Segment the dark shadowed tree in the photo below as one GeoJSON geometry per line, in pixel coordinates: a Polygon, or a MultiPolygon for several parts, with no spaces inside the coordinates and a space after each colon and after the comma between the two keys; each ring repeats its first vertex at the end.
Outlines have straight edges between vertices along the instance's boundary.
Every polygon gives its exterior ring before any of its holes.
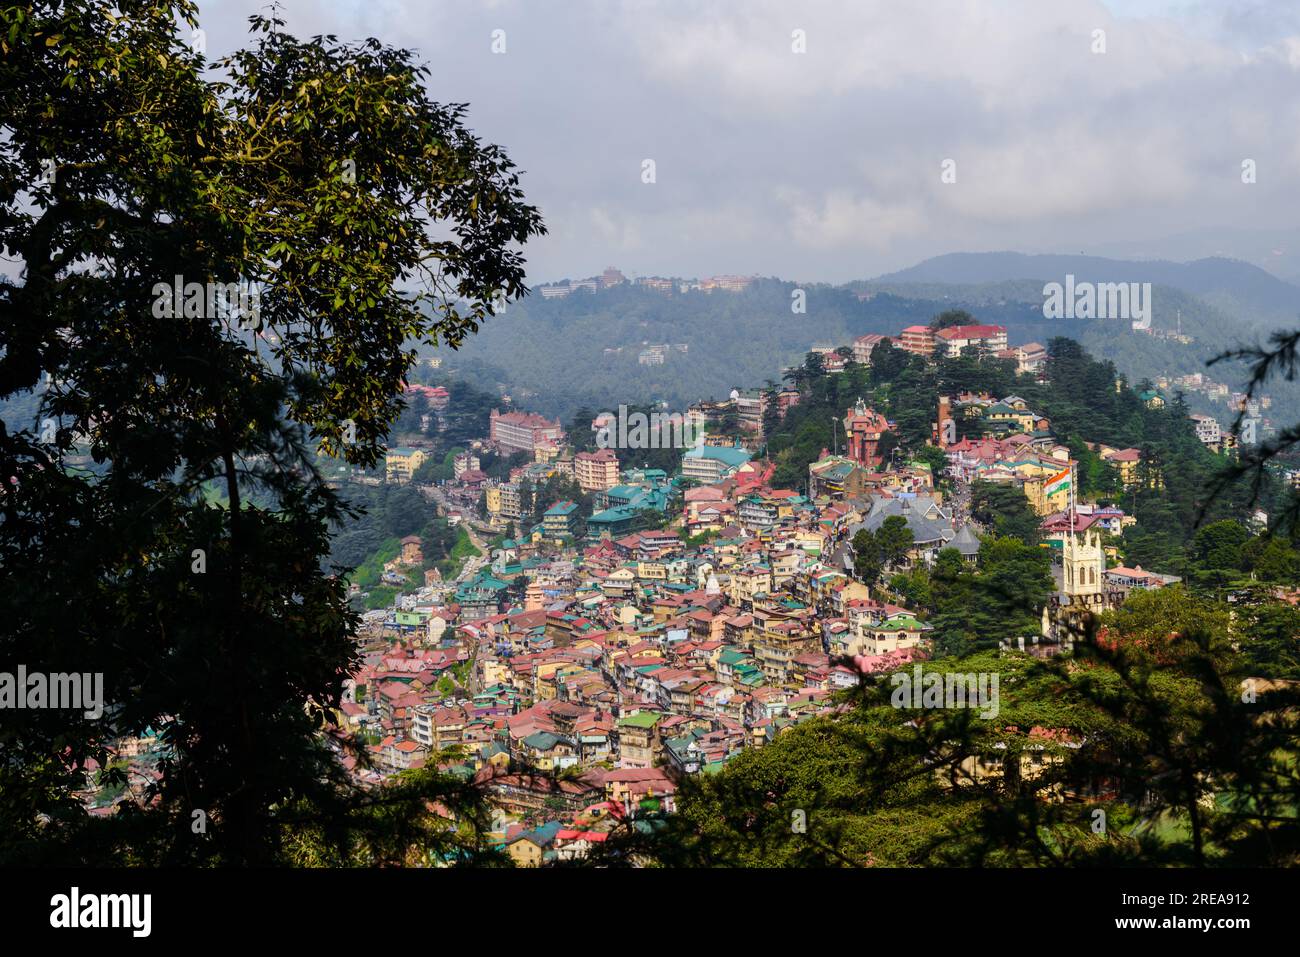
{"type": "Polygon", "coordinates": [[[0,242],[21,268],[20,280],[0,287],[0,398],[41,390],[38,422],[0,425],[0,669],[103,673],[107,711],[96,721],[76,711],[0,712],[1,855],[22,860],[262,863],[372,859],[403,860],[406,837],[457,843],[456,830],[419,822],[433,796],[455,800],[434,772],[380,796],[352,791],[328,742],[346,751],[349,742],[330,734],[344,679],[354,664],[354,627],[342,580],[320,571],[330,526],[348,511],[312,468],[316,449],[368,468],[380,459],[419,340],[457,344],[505,299],[525,293],[519,244],[543,230],[507,156],[466,129],[464,106],[433,103],[410,51],[322,36],[298,41],[278,19],[252,18],[251,46],[213,65],[187,42],[198,8],[185,0],[13,5],[0,10],[0,117],[0,242]],[[152,728],[167,748],[149,809],[91,823],[73,794],[91,760],[105,766],[112,740],[152,728]],[[196,811],[209,821],[204,836],[191,827],[196,811]]]}

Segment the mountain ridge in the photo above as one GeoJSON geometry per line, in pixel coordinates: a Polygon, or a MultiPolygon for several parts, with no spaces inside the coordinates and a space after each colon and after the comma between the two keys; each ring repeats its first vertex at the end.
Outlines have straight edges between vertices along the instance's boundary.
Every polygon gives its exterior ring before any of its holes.
{"type": "Polygon", "coordinates": [[[863,281],[861,285],[911,283],[978,284],[1025,280],[1061,282],[1070,273],[1079,281],[1100,282],[1144,282],[1171,287],[1204,298],[1231,311],[1235,305],[1252,318],[1266,322],[1294,318],[1300,310],[1300,288],[1247,261],[1213,256],[1181,263],[1169,260],[1129,260],[1098,256],[1004,252],[960,252],[931,257],[912,266],[863,281]]]}

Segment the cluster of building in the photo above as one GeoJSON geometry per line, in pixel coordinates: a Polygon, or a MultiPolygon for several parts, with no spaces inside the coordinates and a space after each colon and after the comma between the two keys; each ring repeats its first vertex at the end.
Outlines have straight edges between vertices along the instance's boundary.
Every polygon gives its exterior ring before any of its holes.
{"type": "MultiPolygon", "coordinates": [[[[651,345],[643,342],[643,347],[638,354],[638,364],[645,366],[664,365],[672,351],[684,354],[689,351],[689,344],[685,343],[651,345]]],[[[604,350],[606,354],[615,354],[623,352],[621,348],[604,350]]]]}
{"type": "Polygon", "coordinates": [[[1246,393],[1233,391],[1226,385],[1216,381],[1202,373],[1196,372],[1173,378],[1163,376],[1156,378],[1153,389],[1143,394],[1149,400],[1164,404],[1163,391],[1173,389],[1201,395],[1215,403],[1225,405],[1233,424],[1240,417],[1237,433],[1230,428],[1225,429],[1214,416],[1198,413],[1191,416],[1195,424],[1197,437],[1214,452],[1223,454],[1230,453],[1237,448],[1239,440],[1247,445],[1256,444],[1276,433],[1276,426],[1265,413],[1273,406],[1272,397],[1263,393],[1252,396],[1246,393]]]}
{"type": "MultiPolygon", "coordinates": [[[[756,278],[751,276],[722,275],[701,279],[688,279],[657,277],[638,277],[630,281],[632,285],[639,286],[667,294],[694,291],[712,292],[717,290],[733,292],[743,291],[751,286],[756,278]]],[[[628,279],[616,267],[607,267],[600,276],[577,280],[566,280],[539,286],[538,290],[544,299],[564,298],[580,290],[591,292],[627,283],[628,279]]]]}
{"type": "Polygon", "coordinates": [[[883,342],[890,341],[895,347],[928,358],[938,355],[951,358],[959,357],[966,348],[973,348],[980,353],[1015,361],[1017,365],[1017,372],[1037,374],[1042,371],[1048,355],[1045,347],[1037,342],[1009,347],[1006,327],[986,324],[964,324],[938,329],[923,325],[911,325],[895,336],[868,334],[855,338],[850,346],[853,361],[863,365],[868,362],[874,349],[883,342]]]}
{"type": "MultiPolygon", "coordinates": [[[[963,490],[975,480],[1016,486],[1039,517],[1056,584],[1037,633],[1022,637],[1023,650],[1045,655],[1067,649],[1083,612],[1115,607],[1133,590],[1166,587],[1177,578],[1119,564],[1113,539],[1134,521],[1120,508],[1078,502],[1071,452],[1023,397],[968,393],[939,396],[929,444],[944,452],[946,481],[899,450],[894,422],[860,400],[843,411],[843,442],[811,462],[804,490],[773,488],[773,464],[753,457],[772,400],[784,411],[799,402],[799,392],[736,389],[725,402],[697,402],[685,414],[699,428],[732,414],[745,434],[744,442],[709,434],[682,453],[677,471],[624,467],[615,448],[573,453],[558,423],[525,412],[492,413],[486,445],[502,452],[527,452],[532,460],[497,482],[482,474],[472,452],[458,458],[446,495],[487,506],[482,519],[501,532],[488,564],[451,583],[433,578],[388,609],[368,614],[364,665],[349,686],[340,717],[370,743],[370,761],[349,765],[360,778],[373,781],[432,761],[483,786],[495,810],[494,836],[516,863],[534,865],[588,855],[618,827],[651,827],[656,813],[670,811],[684,776],[714,773],[747,748],[762,747],[788,727],[838,708],[835,692],[931,655],[931,629],[923,612],[854,577],[853,537],[901,517],[912,541],[892,570],[933,563],[945,548],[976,564],[985,532],[965,510],[963,490]],[[539,488],[556,474],[572,477],[593,502],[588,510],[573,501],[546,502],[537,522],[520,501],[524,484],[539,488]]],[[[1003,327],[972,325],[902,330],[895,344],[931,358],[971,349],[1016,361],[1021,371],[1040,372],[1046,351],[1034,344],[1009,349],[1003,327]]],[[[1090,445],[1127,486],[1152,480],[1137,449],[1090,445]]],[[[856,338],[850,350],[823,350],[824,369],[851,359],[865,363],[885,336],[856,338]]],[[[603,415],[591,423],[594,431],[610,425],[603,415]]]]}
{"type": "MultiPolygon", "coordinates": [[[[835,692],[852,686],[862,674],[885,673],[930,655],[931,630],[923,615],[855,579],[852,540],[862,530],[876,532],[894,515],[904,520],[913,540],[898,568],[932,562],[946,548],[975,563],[982,532],[946,498],[929,466],[880,452],[893,423],[860,401],[844,412],[845,449],[810,464],[807,494],[771,486],[773,469],[738,446],[711,440],[684,452],[678,474],[649,469],[620,470],[612,449],[531,463],[523,469],[540,479],[569,460],[596,493],[592,515],[567,500],[549,503],[541,521],[498,543],[489,565],[461,582],[432,582],[367,620],[371,646],[343,704],[343,719],[371,743],[372,761],[353,770],[368,781],[430,762],[477,781],[491,797],[500,846],[522,865],[587,855],[619,826],[652,826],[653,812],[670,811],[683,776],[713,773],[747,748],[762,747],[788,726],[836,710],[835,692]],[[645,511],[658,511],[669,527],[640,528],[634,519],[645,511]]],[[[1120,509],[1078,504],[1048,486],[1073,464],[1046,422],[1017,397],[967,394],[941,398],[933,442],[947,453],[948,475],[960,485],[976,478],[1017,483],[1041,515],[1058,583],[1039,634],[1024,636],[1031,649],[1043,654],[1069,641],[1067,624],[1085,608],[1114,605],[1132,589],[1164,587],[1176,578],[1114,565],[1115,549],[1104,540],[1132,522],[1120,509]],[[967,437],[955,441],[959,418],[967,437]]],[[[488,488],[488,519],[508,515],[507,482],[488,488]]],[[[1097,447],[1100,454],[1133,466],[1133,451],[1097,447]]]]}

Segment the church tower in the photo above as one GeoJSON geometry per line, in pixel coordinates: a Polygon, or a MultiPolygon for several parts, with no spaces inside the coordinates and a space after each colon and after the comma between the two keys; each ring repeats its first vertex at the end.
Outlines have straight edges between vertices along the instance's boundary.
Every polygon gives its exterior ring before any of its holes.
{"type": "Polygon", "coordinates": [[[1104,574],[1106,567],[1106,560],[1099,533],[1087,531],[1082,541],[1069,534],[1064,541],[1062,559],[1063,573],[1061,590],[1069,604],[1094,604],[1099,602],[1105,590],[1104,574]]]}
{"type": "Polygon", "coordinates": [[[1100,533],[1088,530],[1081,539],[1069,534],[1063,543],[1059,591],[1043,610],[1041,626],[1044,636],[1061,644],[1067,653],[1073,648],[1074,640],[1084,625],[1085,614],[1098,614],[1114,605],[1115,592],[1107,588],[1104,577],[1106,558],[1100,533]]]}

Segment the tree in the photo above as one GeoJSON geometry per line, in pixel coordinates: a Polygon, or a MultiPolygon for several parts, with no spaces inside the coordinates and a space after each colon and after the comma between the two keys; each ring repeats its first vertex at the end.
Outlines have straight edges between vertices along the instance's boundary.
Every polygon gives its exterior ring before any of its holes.
{"type": "Polygon", "coordinates": [[[1242,550],[1251,536],[1239,522],[1232,520],[1223,520],[1202,527],[1195,535],[1192,545],[1194,559],[1202,569],[1220,571],[1239,570],[1242,564],[1242,550]]]}
{"type": "Polygon", "coordinates": [[[939,313],[930,320],[929,327],[936,331],[955,326],[974,324],[976,321],[975,317],[965,310],[961,309],[950,309],[939,313]]]}
{"type": "MultiPolygon", "coordinates": [[[[1,856],[65,861],[274,863],[289,860],[348,860],[364,844],[382,859],[405,852],[379,835],[400,819],[375,813],[378,804],[426,815],[431,794],[452,801],[454,788],[432,771],[380,798],[354,792],[324,740],[348,748],[330,721],[355,654],[345,582],[321,570],[330,526],[351,511],[315,472],[313,450],[373,468],[400,409],[413,339],[458,343],[525,287],[519,244],[544,230],[537,210],[525,204],[512,163],[498,147],[481,144],[464,126],[465,108],[430,102],[411,51],[289,35],[278,18],[252,17],[251,46],[211,65],[181,36],[197,25],[197,7],[187,0],[70,3],[0,9],[0,102],[8,133],[0,144],[0,241],[23,268],[21,283],[0,285],[0,399],[34,388],[50,373],[39,412],[56,430],[0,428],[0,657],[51,672],[102,672],[109,710],[99,723],[68,711],[0,712],[6,759],[0,772],[1,856]],[[149,809],[89,822],[71,795],[88,759],[104,762],[109,741],[150,727],[172,748],[149,809]],[[94,474],[63,467],[78,447],[96,462],[94,474]],[[197,808],[212,822],[207,840],[195,840],[189,825],[197,808]]],[[[426,838],[429,830],[404,817],[394,837],[426,838]]]]}
{"type": "Polygon", "coordinates": [[[1015,537],[1027,544],[1036,544],[1041,539],[1040,520],[1031,508],[1023,492],[1018,487],[978,481],[972,484],[971,499],[971,514],[974,519],[998,535],[1015,537]]]}
{"type": "Polygon", "coordinates": [[[897,514],[886,517],[876,534],[876,543],[885,568],[896,567],[904,563],[914,543],[914,535],[905,518],[897,514]]]}
{"type": "Polygon", "coordinates": [[[1267,582],[1292,583],[1300,580],[1300,552],[1290,543],[1276,536],[1260,536],[1250,541],[1242,550],[1242,558],[1243,566],[1250,570],[1257,579],[1267,582]]]}
{"type": "Polygon", "coordinates": [[[769,379],[766,384],[763,394],[765,402],[762,420],[762,433],[765,441],[769,440],[776,432],[780,425],[782,418],[782,411],[779,400],[779,390],[776,383],[769,379]]]}
{"type": "Polygon", "coordinates": [[[884,570],[884,560],[875,533],[865,528],[859,530],[854,536],[851,543],[855,573],[860,580],[869,586],[875,586],[884,570]]]}
{"type": "Polygon", "coordinates": [[[591,427],[597,415],[588,407],[582,406],[575,414],[567,430],[567,434],[569,442],[576,452],[594,452],[597,448],[597,433],[591,427]]]}
{"type": "MultiPolygon", "coordinates": [[[[1232,424],[1232,432],[1239,435],[1249,401],[1254,399],[1271,378],[1281,377],[1291,381],[1300,367],[1300,329],[1275,331],[1271,336],[1267,347],[1255,346],[1230,350],[1215,357],[1207,365],[1228,361],[1244,360],[1250,363],[1250,378],[1247,388],[1247,401],[1232,424]]],[[[1280,429],[1276,435],[1261,443],[1242,449],[1237,462],[1223,469],[1213,482],[1208,499],[1212,502],[1244,477],[1249,477],[1251,493],[1250,501],[1253,505],[1266,491],[1268,483],[1267,466],[1300,445],[1300,421],[1280,429]]],[[[1300,530],[1300,494],[1292,493],[1284,497],[1280,496],[1281,513],[1275,520],[1276,527],[1288,534],[1300,530]]]]}
{"type": "Polygon", "coordinates": [[[1252,675],[1272,679],[1300,680],[1300,609],[1284,604],[1271,602],[1249,608],[1244,614],[1246,622],[1243,632],[1246,638],[1243,644],[1243,651],[1250,665],[1252,675]]]}
{"type": "Polygon", "coordinates": [[[1015,643],[1018,639],[1039,634],[1041,613],[1054,587],[1048,558],[1043,549],[1028,545],[1013,536],[985,540],[981,546],[978,571],[967,570],[955,549],[944,549],[931,577],[932,587],[934,641],[943,653],[961,655],[976,649],[1015,643]]]}
{"type": "Polygon", "coordinates": [[[920,447],[913,455],[913,460],[929,467],[936,486],[944,477],[944,472],[948,466],[947,456],[942,448],[928,444],[920,447]]]}
{"type": "Polygon", "coordinates": [[[801,722],[764,748],[743,752],[717,774],[690,776],[678,786],[678,813],[637,834],[631,827],[610,837],[595,864],[617,863],[635,852],[669,866],[943,866],[1255,865],[1294,866],[1300,830],[1293,808],[1300,791],[1294,768],[1297,693],[1287,689],[1241,694],[1240,660],[1234,657],[1222,608],[1200,604],[1180,588],[1135,595],[1130,612],[1092,621],[1072,655],[1042,660],[1021,653],[989,651],[924,663],[925,673],[997,673],[1000,677],[997,720],[977,720],[969,708],[929,707],[922,715],[891,700],[897,675],[866,676],[845,695],[837,715],[801,722]],[[976,764],[998,770],[974,776],[976,764]]]}

